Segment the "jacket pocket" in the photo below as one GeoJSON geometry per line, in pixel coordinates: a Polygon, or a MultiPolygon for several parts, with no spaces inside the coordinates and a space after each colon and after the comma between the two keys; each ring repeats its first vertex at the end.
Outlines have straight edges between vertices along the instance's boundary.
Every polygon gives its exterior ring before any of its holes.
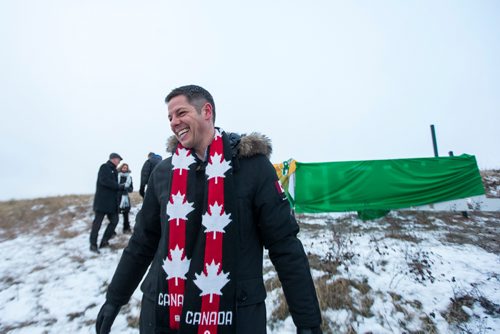
{"type": "Polygon", "coordinates": [[[266,291],[262,277],[253,279],[242,280],[238,282],[236,294],[237,298],[237,306],[245,306],[254,304],[259,303],[264,301],[266,297],[266,291]]]}

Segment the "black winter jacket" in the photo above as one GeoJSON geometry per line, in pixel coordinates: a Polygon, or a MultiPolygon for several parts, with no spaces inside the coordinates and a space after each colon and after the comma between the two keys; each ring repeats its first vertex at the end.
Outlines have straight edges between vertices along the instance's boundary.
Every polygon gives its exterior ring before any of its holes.
{"type": "Polygon", "coordinates": [[[96,185],[96,191],[93,206],[94,211],[104,213],[118,213],[118,193],[120,188],[117,177],[117,170],[115,165],[110,161],[108,161],[102,165],[99,170],[96,185]]]}
{"type": "Polygon", "coordinates": [[[143,192],[148,182],[149,178],[152,172],[158,163],[162,161],[162,157],[158,155],[155,154],[149,158],[145,161],[141,170],[140,188],[143,192]]]}
{"type": "MultiPolygon", "coordinates": [[[[268,249],[270,258],[278,273],[293,320],[297,327],[310,328],[319,326],[322,321],[307,257],[297,235],[299,228],[291,211],[289,203],[276,188],[277,175],[268,158],[272,150],[268,137],[257,134],[239,137],[232,134],[231,139],[235,154],[232,162],[237,202],[239,233],[239,261],[236,274],[237,281],[236,302],[237,308],[263,302],[266,296],[266,292],[263,279],[263,248],[268,249]]],[[[171,182],[171,156],[160,163],[151,176],[142,208],[137,217],[134,232],[123,254],[107,293],[107,301],[116,305],[126,304],[151,263],[151,267],[141,287],[145,297],[156,303],[158,299],[157,281],[160,277],[162,261],[158,247],[167,247],[166,242],[158,242],[167,239],[167,223],[166,208],[169,195],[166,190],[171,182]]],[[[202,198],[205,184],[203,162],[199,161],[202,177],[197,177],[197,199],[202,198]]],[[[240,324],[251,329],[254,323],[240,324]]],[[[175,141],[169,144],[170,149],[177,147],[175,141]]]]}

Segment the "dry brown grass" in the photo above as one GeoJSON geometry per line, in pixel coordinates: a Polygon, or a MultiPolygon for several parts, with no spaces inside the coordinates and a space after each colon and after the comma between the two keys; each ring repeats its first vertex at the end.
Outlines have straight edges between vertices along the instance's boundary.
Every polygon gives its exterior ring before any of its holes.
{"type": "Polygon", "coordinates": [[[433,315],[428,315],[421,312],[422,308],[422,305],[420,301],[416,300],[409,301],[404,299],[401,295],[393,292],[388,292],[391,297],[395,312],[403,314],[404,321],[400,321],[400,325],[401,329],[403,329],[405,333],[422,334],[431,334],[438,333],[436,325],[432,319],[433,315]],[[418,330],[412,330],[408,328],[408,324],[413,322],[417,316],[420,321],[422,328],[418,330]]]}
{"type": "Polygon", "coordinates": [[[393,232],[386,233],[385,236],[387,238],[397,239],[413,243],[418,243],[422,240],[414,235],[415,234],[409,233],[405,233],[397,232],[391,231],[393,232]]]}
{"type": "Polygon", "coordinates": [[[10,239],[15,237],[20,234],[31,233],[42,234],[48,234],[57,231],[61,233],[71,235],[71,232],[64,231],[66,227],[70,225],[73,220],[85,218],[91,209],[91,202],[92,196],[88,195],[70,195],[64,196],[42,198],[26,200],[13,200],[4,202],[0,202],[0,240],[10,239]]]}
{"type": "Polygon", "coordinates": [[[345,309],[349,310],[354,315],[361,315],[365,317],[372,316],[371,307],[373,304],[373,298],[370,294],[372,288],[365,282],[361,282],[353,279],[339,278],[333,281],[326,275],[315,281],[316,289],[321,310],[325,310],[329,308],[336,310],[345,309]]]}
{"type": "MultiPolygon", "coordinates": [[[[373,317],[371,309],[375,296],[367,283],[344,278],[333,279],[338,273],[338,266],[345,265],[347,271],[350,264],[352,249],[348,242],[351,235],[375,232],[382,233],[383,237],[375,238],[374,250],[381,254],[377,242],[389,238],[399,239],[415,245],[419,244],[426,233],[433,233],[445,242],[460,244],[473,244],[493,253],[500,254],[500,228],[498,224],[500,212],[490,212],[468,211],[468,218],[460,212],[432,212],[400,211],[389,214],[373,223],[353,224],[353,216],[347,216],[336,219],[328,218],[327,226],[316,224],[306,224],[308,215],[301,215],[301,229],[312,235],[318,235],[320,230],[330,229],[332,234],[330,248],[326,255],[308,254],[311,268],[323,271],[325,276],[315,281],[316,288],[321,310],[348,310],[349,317],[340,331],[340,325],[332,323],[325,316],[322,328],[324,333],[356,333],[351,324],[358,317],[373,317]]],[[[438,333],[434,313],[426,314],[422,309],[422,303],[418,300],[407,301],[393,294],[394,311],[404,315],[399,327],[406,333],[438,333]],[[415,321],[420,321],[419,329],[415,331],[415,321]]],[[[432,253],[418,247],[417,250],[405,254],[409,274],[418,282],[432,282],[436,279],[432,271],[433,261],[432,253]]],[[[443,317],[466,328],[467,324],[460,305],[468,300],[463,297],[458,297],[453,300],[448,311],[443,313],[443,317]]],[[[482,296],[473,299],[493,316],[500,315],[500,307],[482,296]]],[[[273,315],[280,319],[288,314],[282,299],[273,315]]],[[[315,214],[314,219],[319,219],[315,214]]]]}
{"type": "Polygon", "coordinates": [[[500,227],[497,222],[500,218],[500,212],[470,212],[468,218],[458,215],[454,215],[443,213],[440,214],[440,219],[447,225],[442,228],[443,232],[441,239],[443,242],[452,243],[460,245],[467,244],[478,246],[491,253],[500,254],[500,242],[498,242],[500,234],[500,227]]]}
{"type": "Polygon", "coordinates": [[[267,292],[269,292],[275,289],[280,288],[281,288],[281,283],[278,277],[279,276],[275,276],[265,281],[265,287],[267,292]]]}
{"type": "Polygon", "coordinates": [[[480,172],[487,197],[493,197],[500,198],[500,191],[498,191],[500,188],[500,170],[482,170],[480,172]]]}
{"type": "MultiPolygon", "coordinates": [[[[330,275],[326,275],[314,281],[321,310],[333,309],[336,310],[345,309],[349,310],[354,318],[358,315],[365,317],[369,317],[373,316],[371,310],[374,300],[371,294],[371,288],[366,282],[341,278],[333,281],[329,279],[330,275]]],[[[269,292],[275,289],[279,289],[277,301],[277,305],[273,310],[270,319],[271,328],[276,321],[283,321],[290,315],[286,300],[281,290],[281,285],[277,277],[275,277],[266,281],[266,290],[269,292]]],[[[337,333],[337,324],[329,323],[325,316],[322,326],[323,333],[337,333]]],[[[345,333],[356,333],[352,326],[348,326],[349,330],[345,333]]]]}
{"type": "Polygon", "coordinates": [[[66,315],[69,319],[69,320],[73,320],[75,319],[84,317],[86,311],[93,308],[97,306],[95,303],[90,303],[86,308],[79,312],[76,312],[70,313],[66,315]]]}
{"type": "MultiPolygon", "coordinates": [[[[331,309],[335,310],[346,309],[352,316],[352,322],[357,316],[366,317],[373,316],[371,309],[374,302],[374,296],[370,286],[366,282],[343,278],[334,279],[340,265],[348,265],[354,254],[350,242],[350,236],[354,233],[369,233],[373,231],[385,231],[384,238],[395,238],[417,244],[421,241],[417,233],[430,231],[441,233],[444,242],[460,244],[474,244],[496,254],[500,254],[500,228],[498,224],[500,213],[470,212],[468,219],[457,212],[407,212],[401,211],[397,214],[390,214],[377,220],[378,224],[357,224],[353,226],[354,215],[346,215],[334,220],[326,214],[323,218],[327,221],[327,226],[319,224],[301,224],[308,219],[307,215],[297,216],[302,229],[314,236],[320,233],[331,234],[331,247],[327,255],[308,254],[311,268],[323,271],[325,275],[315,281],[316,288],[321,310],[331,309]]],[[[25,233],[53,234],[63,239],[75,237],[78,233],[69,228],[74,220],[83,219],[90,225],[93,217],[92,206],[93,195],[72,195],[66,196],[14,201],[0,202],[0,241],[25,233]]],[[[450,323],[459,323],[465,319],[461,306],[468,306],[471,298],[494,316],[500,316],[500,307],[482,296],[475,296],[459,295],[452,300],[447,311],[442,314],[450,323]]],[[[437,333],[432,315],[423,314],[418,301],[404,301],[394,293],[393,302],[396,311],[402,313],[409,323],[412,317],[418,317],[423,325],[421,331],[407,333],[437,333]]],[[[431,263],[427,253],[421,251],[413,254],[406,254],[409,270],[420,280],[432,280],[431,263]]],[[[284,297],[281,293],[272,315],[271,322],[284,319],[290,314],[284,297]]],[[[281,282],[275,276],[265,282],[267,291],[281,290],[281,282]]],[[[120,250],[124,247],[127,238],[118,236],[116,241],[110,245],[112,249],[120,250]]],[[[336,326],[325,321],[322,326],[324,333],[337,333],[336,326]]],[[[131,193],[132,205],[138,205],[143,201],[138,193],[131,193]]],[[[3,283],[16,284],[16,277],[2,277],[3,283]]],[[[127,320],[132,327],[138,326],[138,319],[130,316],[127,320]]],[[[356,333],[352,326],[345,323],[346,333],[356,333]]],[[[83,315],[80,312],[66,315],[71,318],[79,318],[83,315]]],[[[83,263],[85,259],[75,255],[73,261],[83,263]]],[[[101,288],[103,295],[107,287],[106,281],[101,288]]],[[[273,270],[273,267],[266,267],[265,272],[273,270]]],[[[19,329],[30,324],[19,324],[19,329]]],[[[33,270],[43,270],[42,266],[33,270]]]]}
{"type": "MultiPolygon", "coordinates": [[[[354,215],[347,215],[337,219],[328,218],[327,227],[323,225],[312,225],[301,223],[301,229],[311,234],[324,233],[325,229],[330,229],[332,236],[332,246],[330,254],[339,264],[349,256],[349,236],[360,232],[366,234],[373,232],[385,231],[385,238],[397,239],[417,244],[422,241],[419,233],[434,232],[438,234],[443,242],[461,245],[468,244],[480,247],[491,253],[500,254],[500,227],[497,223],[500,219],[500,212],[468,211],[468,217],[464,217],[461,212],[429,211],[399,211],[387,215],[377,220],[375,224],[371,223],[353,225],[354,215]],[[345,259],[341,258],[342,253],[345,259]]],[[[320,270],[322,266],[316,259],[312,258],[313,267],[320,270]]],[[[306,222],[309,216],[302,214],[299,222],[306,222]]],[[[333,267],[327,272],[335,272],[333,267]]]]}
{"type": "Polygon", "coordinates": [[[500,317],[500,305],[497,304],[491,301],[486,297],[473,285],[470,290],[466,290],[462,289],[454,290],[454,294],[453,298],[450,298],[450,302],[446,311],[440,312],[444,319],[445,318],[447,322],[464,333],[470,333],[467,322],[468,323],[471,317],[465,310],[467,309],[472,309],[476,303],[480,304],[488,315],[492,317],[500,317]]]}
{"type": "Polygon", "coordinates": [[[17,329],[23,329],[23,328],[32,326],[39,323],[38,321],[28,321],[24,322],[17,323],[13,326],[7,326],[0,328],[2,329],[2,333],[9,333],[17,329]]]}
{"type": "Polygon", "coordinates": [[[471,308],[476,300],[470,295],[464,295],[458,297],[452,298],[447,310],[441,314],[447,321],[447,322],[451,324],[455,323],[464,323],[469,321],[470,315],[466,313],[463,309],[464,306],[471,308]]]}
{"type": "Polygon", "coordinates": [[[122,311],[121,312],[128,314],[126,318],[127,320],[128,327],[134,328],[138,329],[140,324],[139,321],[140,320],[139,316],[134,316],[130,315],[132,307],[138,308],[140,309],[141,302],[137,300],[135,300],[133,306],[130,302],[122,307],[122,311]]]}
{"type": "Polygon", "coordinates": [[[308,255],[310,267],[313,269],[320,270],[326,273],[333,275],[337,274],[338,270],[338,268],[342,263],[334,260],[330,258],[323,259],[319,256],[315,254],[312,254],[308,255]]]}
{"type": "Polygon", "coordinates": [[[278,299],[278,305],[273,311],[271,317],[274,321],[278,321],[276,320],[282,321],[284,320],[290,315],[286,300],[283,294],[284,293],[280,293],[278,299]]]}
{"type": "MultiPolygon", "coordinates": [[[[60,239],[66,239],[75,237],[80,233],[70,228],[75,220],[85,220],[88,224],[90,229],[94,213],[92,208],[94,195],[69,195],[62,196],[23,200],[13,200],[0,202],[0,241],[11,239],[23,234],[32,233],[39,235],[55,234],[60,239]]],[[[130,196],[133,207],[142,203],[142,199],[138,193],[134,192],[130,196]]]]}

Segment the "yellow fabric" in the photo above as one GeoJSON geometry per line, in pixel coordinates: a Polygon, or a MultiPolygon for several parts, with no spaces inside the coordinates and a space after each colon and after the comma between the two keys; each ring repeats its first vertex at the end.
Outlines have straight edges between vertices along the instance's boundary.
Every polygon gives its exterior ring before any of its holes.
{"type": "Polygon", "coordinates": [[[292,174],[295,173],[296,167],[296,161],[293,159],[289,159],[281,163],[279,163],[273,164],[274,167],[278,176],[278,178],[288,197],[289,195],[289,181],[292,174]]]}

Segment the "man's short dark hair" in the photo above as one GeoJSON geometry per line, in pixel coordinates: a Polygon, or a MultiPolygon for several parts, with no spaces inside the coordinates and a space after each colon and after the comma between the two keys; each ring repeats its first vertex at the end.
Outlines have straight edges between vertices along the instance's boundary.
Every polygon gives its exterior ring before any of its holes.
{"type": "Polygon", "coordinates": [[[196,110],[200,113],[203,105],[207,102],[211,104],[213,117],[212,118],[213,123],[215,123],[215,105],[214,100],[211,94],[205,89],[199,86],[195,85],[186,85],[174,89],[169,93],[165,99],[165,103],[169,103],[170,100],[177,96],[184,95],[187,99],[189,103],[195,106],[196,110]]]}

